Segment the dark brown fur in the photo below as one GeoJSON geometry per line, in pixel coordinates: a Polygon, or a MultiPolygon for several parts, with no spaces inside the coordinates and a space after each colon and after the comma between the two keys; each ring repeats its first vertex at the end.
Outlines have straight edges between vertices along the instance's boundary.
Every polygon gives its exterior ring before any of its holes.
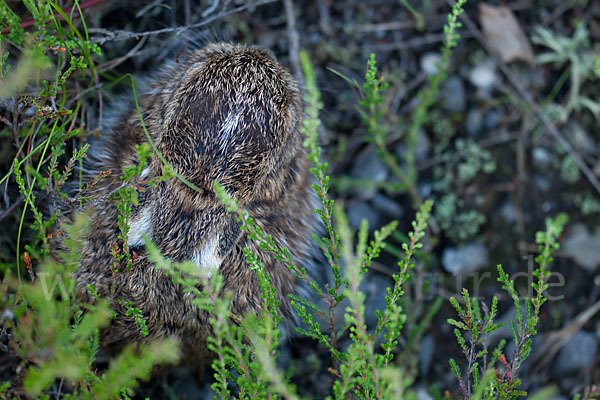
{"type": "MultiPolygon", "coordinates": [[[[260,312],[261,305],[256,273],[247,267],[242,249],[248,247],[260,256],[278,289],[284,315],[289,315],[288,294],[295,291],[297,282],[290,271],[241,233],[233,215],[228,214],[212,191],[213,180],[219,181],[233,198],[253,216],[260,227],[271,234],[280,247],[287,247],[298,265],[311,269],[310,233],[314,198],[300,130],[303,113],[299,89],[291,75],[263,51],[220,43],[207,45],[165,71],[141,104],[145,124],[154,142],[172,167],[202,190],[197,193],[177,179],[170,179],[140,194],[140,205],[134,208],[131,218],[132,230],[149,227],[146,233],[156,244],[164,256],[174,261],[196,259],[206,253],[221,261],[218,271],[224,276],[225,289],[233,292],[232,312],[238,315],[260,312]],[[210,252],[211,239],[215,250],[210,252]]],[[[91,216],[91,231],[86,239],[80,266],[75,274],[78,298],[82,301],[90,301],[85,284],[94,284],[100,295],[111,298],[117,316],[102,334],[104,344],[113,348],[146,340],[119,300],[130,301],[143,312],[150,333],[149,338],[174,337],[180,340],[184,354],[189,361],[201,362],[210,356],[206,344],[210,329],[207,315],[191,304],[192,296],[186,293],[163,272],[152,267],[139,240],[130,247],[139,254],[129,272],[121,265],[121,271],[115,275],[109,270],[114,261],[109,252],[118,235],[116,203],[105,201],[96,206],[91,216]],[[114,278],[114,292],[110,289],[114,278]]],[[[97,194],[105,194],[119,186],[122,169],[137,162],[135,145],[146,141],[136,110],[132,109],[97,146],[95,161],[88,168],[93,175],[99,171],[112,170],[112,175],[103,180],[97,194]]],[[[159,176],[163,170],[161,161],[153,155],[147,176],[159,176]]]]}

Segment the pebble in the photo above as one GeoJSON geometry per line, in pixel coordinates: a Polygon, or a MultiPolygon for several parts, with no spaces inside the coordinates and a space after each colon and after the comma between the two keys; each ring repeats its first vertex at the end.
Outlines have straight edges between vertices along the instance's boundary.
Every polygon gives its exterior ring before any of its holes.
{"type": "Polygon", "coordinates": [[[576,263],[590,272],[595,272],[600,264],[600,253],[597,248],[600,248],[600,228],[593,234],[589,232],[585,225],[578,223],[569,230],[568,235],[563,241],[561,247],[564,254],[573,258],[576,262],[576,263]]]}
{"type": "Polygon", "coordinates": [[[364,202],[356,202],[347,205],[346,211],[348,216],[349,222],[352,229],[356,230],[360,229],[361,224],[363,219],[367,219],[369,230],[372,231],[381,227],[383,221],[381,215],[372,207],[368,205],[364,202]]]}
{"type": "Polygon", "coordinates": [[[482,90],[486,92],[490,91],[495,85],[498,79],[495,66],[492,60],[488,60],[471,69],[469,75],[469,79],[472,84],[477,88],[482,90]]]}
{"type": "Polygon", "coordinates": [[[423,73],[429,76],[436,75],[438,71],[438,65],[442,62],[442,57],[440,53],[434,52],[428,52],[423,55],[420,60],[420,66],[423,73]]]}
{"type": "Polygon", "coordinates": [[[540,147],[535,147],[532,151],[533,164],[541,169],[544,169],[551,165],[552,161],[552,154],[546,148],[540,147]]]}
{"type": "Polygon", "coordinates": [[[418,192],[419,193],[421,197],[426,198],[430,197],[432,194],[433,188],[431,184],[426,182],[424,183],[420,183],[417,188],[418,192]]]}
{"type": "Polygon", "coordinates": [[[483,127],[484,131],[491,131],[495,129],[499,126],[501,117],[500,113],[497,110],[491,109],[487,111],[486,111],[483,116],[483,127]]]}
{"type": "Polygon", "coordinates": [[[418,138],[417,143],[415,149],[415,162],[422,162],[428,158],[431,151],[431,142],[426,134],[423,129],[419,129],[418,138]]]}
{"type": "Polygon", "coordinates": [[[594,154],[597,152],[597,148],[595,142],[588,132],[577,122],[570,122],[565,129],[565,133],[567,134],[570,141],[575,149],[581,152],[588,154],[594,154]]]}
{"type": "MultiPolygon", "coordinates": [[[[417,143],[415,149],[415,162],[422,162],[426,160],[429,156],[431,152],[432,145],[430,140],[426,133],[423,129],[419,129],[417,143]]],[[[395,148],[395,152],[400,159],[404,159],[407,152],[407,146],[405,143],[401,143],[395,148]]]]}
{"type": "Polygon", "coordinates": [[[596,339],[593,334],[585,331],[578,331],[561,350],[554,365],[554,371],[557,376],[565,374],[577,374],[592,366],[595,360],[598,344],[596,339]]]}
{"type": "Polygon", "coordinates": [[[454,275],[471,273],[488,266],[489,261],[488,250],[486,246],[480,243],[473,242],[466,245],[457,247],[446,247],[443,252],[442,259],[443,266],[446,270],[454,275]]]}
{"type": "Polygon", "coordinates": [[[540,190],[545,192],[546,191],[550,190],[551,186],[551,184],[549,180],[543,177],[539,176],[535,176],[534,179],[534,185],[540,190]]]}
{"type": "Polygon", "coordinates": [[[421,387],[416,390],[416,400],[433,400],[433,398],[428,392],[426,389],[421,387]]]}
{"type": "Polygon", "coordinates": [[[5,320],[10,320],[14,319],[14,314],[11,309],[6,309],[2,314],[0,317],[0,322],[4,321],[5,320]]]}
{"type": "MultiPolygon", "coordinates": [[[[388,177],[388,170],[374,150],[360,155],[356,160],[354,166],[350,171],[350,175],[355,178],[361,180],[368,180],[374,182],[384,182],[388,177]]],[[[377,191],[377,187],[370,187],[366,188],[362,185],[352,190],[355,195],[363,199],[368,199],[374,196],[377,191]]]]}
{"type": "Polygon", "coordinates": [[[506,223],[510,224],[516,221],[517,212],[516,208],[512,202],[513,201],[507,200],[503,203],[503,204],[500,209],[500,214],[505,221],[506,223]]]}
{"type": "Polygon", "coordinates": [[[472,109],[468,111],[465,121],[465,128],[468,134],[472,135],[472,136],[476,135],[481,131],[483,120],[481,113],[477,109],[472,109]]]}
{"type": "Polygon", "coordinates": [[[441,90],[442,104],[445,109],[451,112],[458,113],[464,113],[467,104],[465,88],[461,79],[456,76],[450,76],[443,84],[441,90]]]}
{"type": "Polygon", "coordinates": [[[360,290],[365,296],[365,321],[370,330],[374,329],[378,321],[376,310],[384,311],[386,306],[385,294],[388,287],[391,287],[392,281],[386,277],[375,273],[371,273],[366,275],[360,285],[360,290]]]}
{"type": "Polygon", "coordinates": [[[390,198],[384,194],[378,192],[371,200],[373,207],[382,213],[391,218],[395,219],[399,219],[403,216],[404,210],[398,203],[390,198]]]}
{"type": "Polygon", "coordinates": [[[435,340],[431,334],[426,334],[422,339],[420,344],[419,357],[419,366],[420,376],[424,377],[427,376],[432,364],[433,356],[435,352],[435,340]]]}

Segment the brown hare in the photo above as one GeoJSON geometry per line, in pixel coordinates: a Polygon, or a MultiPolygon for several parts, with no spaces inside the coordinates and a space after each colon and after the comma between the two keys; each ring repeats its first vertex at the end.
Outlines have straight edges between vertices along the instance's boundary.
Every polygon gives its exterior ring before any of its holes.
{"type": "MultiPolygon", "coordinates": [[[[210,333],[208,315],[191,304],[192,296],[177,285],[162,271],[153,267],[146,254],[142,234],[148,235],[165,257],[173,261],[191,260],[199,269],[220,271],[224,278],[224,288],[233,292],[232,312],[237,315],[260,312],[261,304],[256,272],[249,269],[244,259],[243,248],[248,247],[259,255],[278,290],[283,315],[291,316],[288,295],[299,287],[293,273],[269,254],[260,250],[239,228],[234,215],[228,213],[213,192],[213,181],[218,180],[231,196],[255,218],[256,223],[282,247],[287,247],[297,264],[311,271],[313,249],[310,236],[315,220],[312,211],[315,199],[301,134],[303,110],[299,88],[292,76],[264,51],[225,43],[207,45],[167,68],[140,102],[144,122],[152,139],[171,167],[201,190],[192,190],[178,179],[165,180],[139,193],[139,205],[132,209],[127,244],[137,254],[129,270],[123,262],[116,274],[110,270],[115,260],[109,251],[118,242],[117,207],[115,201],[104,201],[94,206],[90,218],[90,231],[86,237],[80,265],[75,274],[78,298],[84,302],[92,301],[85,285],[94,284],[99,295],[110,298],[116,316],[101,334],[103,344],[110,349],[118,349],[126,344],[146,340],[132,318],[126,316],[126,301],[141,309],[149,331],[148,338],[173,337],[180,341],[185,358],[193,362],[200,362],[209,355],[206,338],[210,333]]],[[[109,170],[112,174],[100,181],[96,195],[105,195],[119,187],[123,168],[138,163],[135,145],[148,142],[133,105],[107,134],[92,146],[86,171],[92,175],[109,170]]],[[[141,178],[159,176],[163,173],[163,163],[154,154],[141,178]]]]}

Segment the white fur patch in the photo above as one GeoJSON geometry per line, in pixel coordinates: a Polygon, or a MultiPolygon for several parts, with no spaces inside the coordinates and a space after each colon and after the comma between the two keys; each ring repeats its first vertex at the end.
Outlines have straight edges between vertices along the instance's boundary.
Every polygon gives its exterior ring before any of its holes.
{"type": "Polygon", "coordinates": [[[219,235],[207,241],[201,249],[196,250],[192,256],[191,260],[197,267],[206,271],[209,278],[211,276],[213,271],[218,270],[221,264],[222,260],[218,255],[218,251],[219,235]]]}
{"type": "Polygon", "coordinates": [[[241,115],[234,111],[230,111],[223,124],[219,132],[220,135],[219,142],[221,150],[224,150],[232,135],[236,130],[239,124],[241,115]]]}
{"type": "Polygon", "coordinates": [[[128,236],[127,241],[128,246],[133,247],[138,247],[144,245],[144,241],[142,235],[143,234],[151,238],[151,226],[152,210],[151,206],[146,208],[142,209],[140,213],[134,218],[129,221],[129,226],[130,228],[128,236]]]}
{"type": "Polygon", "coordinates": [[[139,179],[144,179],[148,177],[150,173],[150,168],[148,165],[141,173],[139,177],[141,178],[139,179]]]}

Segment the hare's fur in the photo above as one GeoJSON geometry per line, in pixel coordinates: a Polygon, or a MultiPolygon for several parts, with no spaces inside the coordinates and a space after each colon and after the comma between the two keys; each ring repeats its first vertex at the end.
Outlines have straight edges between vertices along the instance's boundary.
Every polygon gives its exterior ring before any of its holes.
{"type": "MultiPolygon", "coordinates": [[[[301,134],[303,112],[299,88],[291,75],[263,51],[229,44],[208,44],[164,70],[141,103],[142,115],[149,134],[172,168],[199,188],[200,192],[192,190],[178,179],[170,179],[139,193],[139,205],[132,210],[127,244],[137,254],[129,271],[121,264],[117,273],[111,271],[114,259],[110,252],[112,246],[118,244],[117,208],[115,201],[104,201],[96,205],[91,215],[91,227],[82,251],[81,264],[75,274],[78,298],[83,302],[91,301],[86,285],[93,284],[100,295],[111,299],[116,316],[102,334],[104,345],[117,349],[128,343],[137,343],[147,340],[133,320],[126,316],[126,301],[141,309],[150,333],[149,338],[173,337],[179,340],[188,359],[199,360],[209,356],[206,340],[211,331],[207,314],[192,305],[192,296],[177,285],[162,271],[153,267],[144,249],[142,233],[150,237],[165,257],[173,261],[191,260],[197,267],[210,271],[217,268],[224,278],[224,289],[233,292],[232,312],[237,315],[260,312],[261,302],[256,273],[248,268],[243,252],[245,246],[258,254],[277,289],[283,315],[290,316],[288,294],[296,291],[297,282],[291,271],[247,238],[240,230],[234,216],[227,212],[213,192],[213,181],[219,181],[233,198],[255,218],[256,223],[282,247],[287,247],[297,265],[311,270],[312,250],[310,234],[313,223],[314,196],[301,134]]],[[[132,107],[94,147],[86,170],[92,174],[108,170],[113,173],[99,183],[95,194],[101,196],[118,189],[123,168],[138,163],[135,145],[147,142],[136,109],[132,107]]],[[[141,176],[148,178],[162,175],[163,163],[154,155],[141,176]]]]}

